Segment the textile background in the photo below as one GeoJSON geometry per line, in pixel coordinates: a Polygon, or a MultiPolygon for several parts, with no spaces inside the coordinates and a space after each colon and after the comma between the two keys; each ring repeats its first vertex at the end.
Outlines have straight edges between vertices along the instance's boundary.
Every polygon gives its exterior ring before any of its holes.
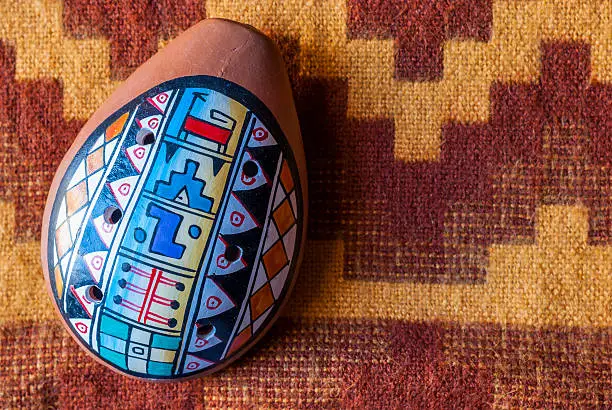
{"type": "Polygon", "coordinates": [[[612,402],[612,1],[590,0],[282,0],[272,1],[68,0],[2,1],[0,5],[0,407],[5,408],[356,408],[611,408],[612,402]],[[289,306],[270,334],[236,364],[210,377],[178,384],[151,384],[121,377],[89,359],[63,329],[45,291],[39,259],[40,220],[48,188],[58,162],[86,119],[127,75],[176,35],[204,17],[227,17],[251,24],[275,38],[284,53],[294,88],[309,166],[311,216],[303,268],[289,306]]]}

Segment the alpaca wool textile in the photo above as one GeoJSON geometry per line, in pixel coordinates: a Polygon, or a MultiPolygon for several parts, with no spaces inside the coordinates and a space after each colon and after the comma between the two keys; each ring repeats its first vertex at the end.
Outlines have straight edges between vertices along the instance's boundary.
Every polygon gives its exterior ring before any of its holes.
{"type": "Polygon", "coordinates": [[[0,367],[0,407],[5,408],[332,408],[611,408],[612,402],[612,2],[595,0],[273,0],[255,1],[50,0],[15,2],[4,0],[0,5],[0,367]],[[81,126],[121,80],[183,30],[205,17],[231,18],[260,28],[279,44],[288,66],[301,123],[309,169],[310,221],[303,266],[288,308],[270,333],[255,348],[226,370],[205,378],[177,384],[152,384],[123,377],[90,360],[62,327],[45,291],[39,259],[40,222],[45,199],[56,167],[81,126]]]}

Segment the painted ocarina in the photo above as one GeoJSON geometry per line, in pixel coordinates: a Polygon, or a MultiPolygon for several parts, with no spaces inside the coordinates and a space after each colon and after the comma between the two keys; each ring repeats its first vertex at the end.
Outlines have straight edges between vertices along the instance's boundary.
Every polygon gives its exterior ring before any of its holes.
{"type": "Polygon", "coordinates": [[[138,69],[89,120],[60,164],[47,201],[42,230],[42,265],[52,298],[64,323],[78,343],[102,363],[124,374],[146,379],[178,379],[215,372],[245,352],[270,326],[287,298],[294,282],[305,231],[306,176],[301,138],[287,74],[276,46],[261,33],[240,24],[223,20],[207,20],[191,28],[138,69]]]}

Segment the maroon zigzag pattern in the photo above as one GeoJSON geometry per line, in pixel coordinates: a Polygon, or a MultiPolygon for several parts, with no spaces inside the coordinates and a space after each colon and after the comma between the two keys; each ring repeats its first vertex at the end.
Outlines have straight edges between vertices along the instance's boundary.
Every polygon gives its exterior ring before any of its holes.
{"type": "Polygon", "coordinates": [[[98,36],[105,36],[110,42],[110,57],[111,77],[115,79],[124,79],[135,69],[143,63],[157,51],[160,38],[172,38],[181,32],[205,17],[205,3],[198,0],[189,0],[180,2],[169,0],[92,0],[85,2],[78,0],[64,0],[64,29],[71,35],[78,38],[98,36]]]}
{"type": "Polygon", "coordinates": [[[488,247],[493,243],[534,242],[535,208],[540,204],[584,204],[590,208],[589,241],[594,244],[610,243],[612,236],[612,209],[610,188],[612,136],[612,86],[590,83],[590,48],[585,43],[547,43],[542,45],[542,72],[540,81],[530,84],[494,83],[491,88],[491,117],[490,122],[470,125],[447,122],[441,129],[442,146],[439,161],[406,163],[393,158],[394,132],[392,119],[366,120],[346,120],[347,82],[310,79],[296,91],[310,168],[311,206],[311,237],[328,239],[331,235],[344,238],[346,255],[345,274],[349,277],[385,280],[413,280],[435,282],[483,281],[488,263],[488,247]]]}
{"type": "Polygon", "coordinates": [[[59,163],[84,122],[73,120],[65,120],[63,116],[63,90],[61,82],[55,79],[45,79],[22,81],[15,81],[15,52],[13,48],[0,41],[0,198],[11,200],[16,205],[16,221],[15,236],[18,241],[39,236],[43,209],[52,179],[59,163]]]}
{"type": "Polygon", "coordinates": [[[396,77],[413,81],[429,81],[441,79],[443,75],[443,43],[450,38],[472,39],[480,41],[488,41],[491,35],[492,19],[492,0],[486,0],[354,0],[348,0],[347,4],[348,12],[348,33],[350,38],[394,38],[396,46],[395,65],[395,73],[396,77]]]}

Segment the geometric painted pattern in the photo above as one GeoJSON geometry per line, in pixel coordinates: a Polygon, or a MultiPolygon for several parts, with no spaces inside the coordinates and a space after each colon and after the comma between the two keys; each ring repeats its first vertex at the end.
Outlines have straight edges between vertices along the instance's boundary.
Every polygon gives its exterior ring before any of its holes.
{"type": "Polygon", "coordinates": [[[65,319],[87,347],[116,368],[139,377],[168,379],[212,369],[235,354],[238,349],[269,322],[285,294],[286,285],[294,273],[299,241],[301,203],[289,147],[278,142],[282,135],[266,118],[266,112],[254,111],[218,90],[220,78],[198,77],[176,80],[176,85],[164,84],[147,93],[142,102],[135,101],[98,136],[92,135],[85,144],[76,164],[70,166],[61,185],[52,218],[56,218],[57,227],[49,242],[60,251],[56,262],[48,267],[54,272],[51,282],[65,319]],[[251,286],[260,271],[267,277],[264,290],[251,292],[251,286]],[[247,335],[239,325],[243,316],[253,322],[247,335]]]}
{"type": "Polygon", "coordinates": [[[243,315],[237,333],[228,351],[228,355],[241,347],[261,328],[269,314],[273,311],[274,306],[280,302],[290,270],[290,259],[295,249],[297,226],[296,222],[297,208],[295,186],[287,162],[283,160],[275,190],[272,213],[263,245],[261,260],[258,265],[247,309],[243,315]]]}
{"type": "Polygon", "coordinates": [[[57,217],[54,246],[54,264],[55,279],[58,283],[58,290],[61,294],[68,271],[72,248],[82,226],[92,198],[100,185],[104,172],[110,161],[118,144],[119,136],[123,130],[128,118],[127,112],[113,122],[95,141],[84,159],[78,164],[68,185],[65,197],[60,204],[57,217]]]}

